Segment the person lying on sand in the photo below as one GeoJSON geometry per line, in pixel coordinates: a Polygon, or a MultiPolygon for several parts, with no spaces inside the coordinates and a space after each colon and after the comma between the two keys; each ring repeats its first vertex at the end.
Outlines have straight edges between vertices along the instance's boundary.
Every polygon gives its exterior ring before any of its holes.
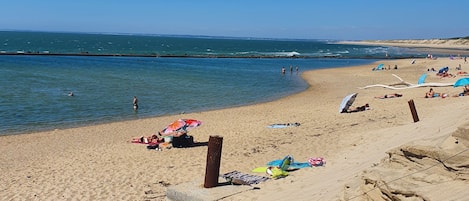
{"type": "Polygon", "coordinates": [[[395,93],[393,94],[385,94],[384,96],[374,97],[377,98],[382,99],[389,98],[402,97],[402,94],[395,93]]]}
{"type": "Polygon", "coordinates": [[[362,106],[356,107],[357,108],[347,110],[347,113],[359,112],[362,111],[369,110],[371,109],[368,103],[362,106]]]}
{"type": "Polygon", "coordinates": [[[456,95],[454,95],[454,97],[463,96],[469,96],[469,85],[465,85],[463,89],[463,92],[460,93],[456,95]]]}
{"type": "Polygon", "coordinates": [[[142,136],[137,138],[132,139],[132,142],[135,143],[152,144],[156,144],[164,141],[163,139],[154,134],[154,135],[147,137],[142,136]]]}
{"type": "Polygon", "coordinates": [[[443,73],[437,73],[438,76],[440,76],[440,78],[444,78],[448,77],[452,78],[457,77],[455,75],[451,74],[446,71],[441,72],[443,73]]]}
{"type": "Polygon", "coordinates": [[[438,97],[440,96],[440,94],[435,92],[433,89],[434,88],[430,88],[428,92],[426,92],[425,97],[425,98],[429,98],[438,97]]]}
{"type": "Polygon", "coordinates": [[[425,98],[429,98],[440,97],[444,98],[448,97],[448,94],[444,93],[438,93],[432,90],[434,89],[430,88],[431,89],[427,92],[426,93],[425,98]]]}

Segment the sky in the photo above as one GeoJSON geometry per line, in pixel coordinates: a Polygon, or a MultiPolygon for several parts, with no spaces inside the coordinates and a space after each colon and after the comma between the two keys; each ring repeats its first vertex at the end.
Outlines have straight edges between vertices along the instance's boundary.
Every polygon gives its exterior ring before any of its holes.
{"type": "Polygon", "coordinates": [[[12,1],[0,0],[0,30],[17,30],[63,32],[112,33],[135,34],[155,34],[190,35],[266,38],[353,40],[419,39],[462,37],[469,36],[469,0],[386,0],[304,0],[292,1],[260,0],[234,0],[230,1],[218,0],[121,0],[18,0],[12,1]]]}

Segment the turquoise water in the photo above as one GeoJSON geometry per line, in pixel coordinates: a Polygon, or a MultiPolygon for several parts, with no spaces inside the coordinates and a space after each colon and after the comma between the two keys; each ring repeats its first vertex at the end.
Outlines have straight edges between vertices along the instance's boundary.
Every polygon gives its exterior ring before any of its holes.
{"type": "MultiPolygon", "coordinates": [[[[373,59],[293,58],[202,58],[168,57],[65,56],[37,55],[8,55],[0,53],[0,135],[15,134],[125,120],[216,109],[269,101],[304,90],[308,86],[296,72],[290,73],[288,66],[299,67],[300,71],[323,68],[332,68],[371,63],[373,59]],[[139,98],[139,110],[134,112],[132,105],[133,95],[139,98]],[[288,72],[284,75],[280,74],[282,67],[286,67],[288,72]],[[74,97],[67,96],[68,92],[74,92],[74,97]]],[[[348,53],[366,56],[371,47],[333,45],[315,41],[300,43],[293,41],[261,40],[257,41],[234,39],[219,39],[143,36],[129,36],[19,32],[17,36],[11,32],[0,32],[0,40],[4,42],[3,52],[17,51],[34,52],[46,51],[60,53],[75,53],[82,50],[91,53],[145,54],[150,53],[178,55],[183,54],[197,55],[212,54],[239,54],[243,52],[266,55],[296,52],[300,54],[316,54],[325,53],[338,54],[346,48],[350,48],[348,53]],[[162,45],[156,45],[162,40],[173,41],[166,52],[161,52],[162,45]],[[191,51],[196,45],[198,50],[191,51]],[[330,47],[323,50],[323,46],[330,47]]]]}

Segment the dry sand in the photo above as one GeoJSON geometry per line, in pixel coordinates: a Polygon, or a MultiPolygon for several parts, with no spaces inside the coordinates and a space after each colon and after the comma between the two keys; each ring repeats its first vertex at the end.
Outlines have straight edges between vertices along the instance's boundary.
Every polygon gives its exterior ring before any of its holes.
{"type": "MultiPolygon", "coordinates": [[[[463,70],[469,71],[469,65],[461,60],[439,59],[435,60],[417,59],[415,64],[410,64],[410,60],[385,60],[371,65],[311,71],[302,74],[303,78],[311,85],[306,91],[268,103],[211,111],[144,119],[53,131],[0,137],[1,162],[0,197],[4,200],[164,200],[167,187],[187,182],[203,181],[207,154],[207,146],[188,148],[170,149],[159,152],[146,149],[144,145],[129,143],[133,137],[152,134],[174,120],[180,118],[193,118],[203,121],[203,125],[190,131],[196,141],[207,142],[210,136],[223,136],[223,145],[220,174],[236,170],[250,174],[252,169],[290,154],[299,162],[304,162],[310,157],[323,156],[327,162],[325,166],[301,169],[292,172],[285,178],[267,181],[257,185],[260,189],[248,191],[228,197],[222,200],[445,200],[465,200],[468,196],[469,136],[469,97],[423,98],[428,88],[418,88],[399,90],[380,88],[358,89],[364,86],[374,84],[391,84],[399,81],[390,74],[397,74],[406,81],[416,83],[421,74],[431,67],[438,68],[448,65],[455,74],[454,67],[461,64],[463,70]],[[354,107],[369,103],[373,109],[362,112],[341,114],[338,107],[343,97],[353,92],[358,92],[354,107]],[[299,122],[302,126],[279,129],[266,128],[269,124],[299,122]],[[397,70],[370,71],[379,63],[392,66],[399,65],[397,70]],[[414,100],[420,121],[414,123],[408,102],[414,100]],[[373,97],[396,92],[404,95],[398,98],[378,99],[373,97]]],[[[435,91],[453,95],[461,92],[462,88],[444,87],[434,87],[435,91]]],[[[459,78],[439,78],[433,73],[429,73],[427,82],[453,82],[459,78]]]]}

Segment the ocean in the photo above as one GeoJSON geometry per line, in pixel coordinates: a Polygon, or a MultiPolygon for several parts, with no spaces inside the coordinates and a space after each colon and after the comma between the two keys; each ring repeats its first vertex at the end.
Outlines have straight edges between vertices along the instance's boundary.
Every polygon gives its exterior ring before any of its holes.
{"type": "Polygon", "coordinates": [[[135,119],[232,107],[270,101],[305,90],[308,85],[299,77],[302,71],[325,68],[334,68],[372,63],[387,53],[399,57],[420,57],[426,54],[407,49],[372,46],[345,45],[335,44],[330,41],[270,39],[232,38],[197,36],[175,36],[63,33],[0,31],[0,39],[3,43],[0,50],[0,135],[18,134],[135,119]],[[135,95],[139,101],[139,109],[134,111],[132,101],[135,95]],[[281,67],[288,69],[285,75],[281,74],[281,67]],[[71,91],[75,96],[67,96],[71,91]],[[300,68],[297,74],[295,67],[300,68]],[[294,69],[290,73],[290,65],[294,69]]]}

